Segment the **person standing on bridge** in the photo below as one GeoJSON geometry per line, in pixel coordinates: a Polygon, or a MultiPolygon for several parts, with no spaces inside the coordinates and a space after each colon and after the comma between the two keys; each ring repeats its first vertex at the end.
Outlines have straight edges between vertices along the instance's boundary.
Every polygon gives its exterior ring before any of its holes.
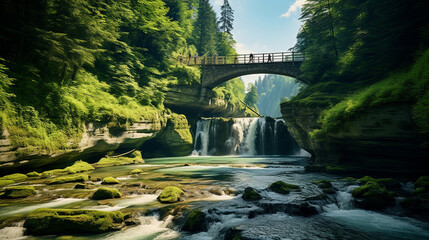
{"type": "Polygon", "coordinates": [[[254,57],[252,53],[251,53],[249,57],[250,58],[249,63],[254,63],[254,57]]]}
{"type": "Polygon", "coordinates": [[[198,55],[199,54],[195,53],[194,58],[194,63],[197,64],[197,61],[198,55]]]}
{"type": "Polygon", "coordinates": [[[271,54],[268,54],[268,58],[267,63],[272,62],[271,54]]]}

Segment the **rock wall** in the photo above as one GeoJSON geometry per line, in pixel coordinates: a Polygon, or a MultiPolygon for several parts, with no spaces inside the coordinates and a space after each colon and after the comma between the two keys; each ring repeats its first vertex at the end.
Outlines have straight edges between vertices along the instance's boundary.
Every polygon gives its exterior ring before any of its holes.
{"type": "Polygon", "coordinates": [[[309,133],[321,127],[318,122],[319,116],[323,109],[317,107],[301,106],[290,103],[283,103],[281,107],[282,113],[289,131],[299,144],[303,148],[313,155],[312,160],[313,165],[329,166],[327,170],[337,171],[384,172],[412,173],[419,172],[425,172],[428,168],[429,150],[422,147],[423,140],[412,118],[409,105],[403,104],[368,109],[357,118],[345,123],[341,129],[331,133],[322,141],[317,141],[311,138],[309,133]]]}

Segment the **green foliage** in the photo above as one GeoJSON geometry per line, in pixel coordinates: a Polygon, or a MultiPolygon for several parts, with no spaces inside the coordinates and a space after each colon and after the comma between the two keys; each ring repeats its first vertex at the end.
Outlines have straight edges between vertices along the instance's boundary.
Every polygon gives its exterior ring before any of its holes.
{"type": "Polygon", "coordinates": [[[258,111],[256,104],[258,103],[259,95],[258,97],[257,87],[253,84],[250,83],[248,87],[248,92],[245,97],[244,100],[245,103],[250,107],[257,111],[258,111]]]}
{"type": "Polygon", "coordinates": [[[60,184],[74,182],[84,182],[88,180],[88,175],[84,174],[80,174],[78,175],[70,176],[66,176],[55,178],[49,181],[48,184],[51,185],[56,184],[60,184]]]}
{"type": "Polygon", "coordinates": [[[164,188],[160,195],[158,196],[158,200],[162,203],[174,203],[180,201],[184,193],[180,188],[171,186],[167,186],[169,187],[164,188]]]}
{"type": "Polygon", "coordinates": [[[244,84],[242,80],[238,78],[234,78],[224,83],[213,89],[213,91],[215,94],[215,98],[224,100],[228,102],[232,109],[238,112],[243,111],[244,111],[244,107],[243,104],[238,100],[244,101],[245,95],[245,88],[244,84]]]}
{"type": "Polygon", "coordinates": [[[298,83],[292,78],[284,76],[276,75],[265,75],[263,79],[259,78],[255,84],[259,98],[257,106],[261,115],[265,116],[276,117],[281,117],[280,107],[280,103],[283,99],[287,98],[288,99],[298,94],[298,91],[304,86],[298,83]]]}
{"type": "Polygon", "coordinates": [[[262,199],[262,196],[252,188],[251,187],[247,187],[244,191],[244,192],[242,196],[243,199],[249,201],[259,200],[262,199]]]}
{"type": "Polygon", "coordinates": [[[429,51],[426,51],[410,69],[408,70],[395,73],[380,81],[360,90],[339,102],[335,105],[329,108],[322,113],[319,120],[322,125],[322,129],[313,131],[312,136],[317,139],[322,139],[327,134],[340,130],[345,122],[357,117],[361,113],[368,109],[394,103],[411,103],[413,107],[413,117],[420,128],[423,134],[429,136],[429,112],[425,103],[427,101],[426,96],[429,91],[429,51]]]}
{"type": "Polygon", "coordinates": [[[119,181],[116,179],[112,177],[105,177],[102,181],[101,185],[102,184],[109,185],[119,184],[119,181]]]}
{"type": "Polygon", "coordinates": [[[300,191],[300,187],[296,185],[286,183],[282,181],[278,181],[273,183],[269,186],[269,189],[277,193],[283,194],[287,194],[292,191],[300,191]]]}
{"type": "Polygon", "coordinates": [[[101,159],[96,163],[94,164],[98,167],[103,166],[101,167],[111,166],[115,166],[132,164],[139,163],[144,163],[144,161],[142,157],[141,152],[137,150],[132,153],[131,153],[129,157],[106,157],[101,159]]]}
{"type": "Polygon", "coordinates": [[[109,199],[118,198],[122,197],[122,195],[118,190],[114,188],[101,187],[97,189],[92,196],[91,199],[98,200],[109,199]]]}
{"type": "Polygon", "coordinates": [[[205,213],[198,209],[194,209],[196,210],[191,211],[186,218],[185,224],[183,225],[182,230],[186,231],[193,232],[203,231],[204,229],[205,213]]]}
{"type": "Polygon", "coordinates": [[[124,214],[120,212],[109,212],[90,210],[59,209],[58,209],[36,209],[27,216],[24,224],[27,234],[36,235],[54,235],[94,233],[102,233],[121,229],[124,225],[124,214]]]}
{"type": "Polygon", "coordinates": [[[2,198],[8,198],[12,199],[19,198],[23,198],[36,194],[36,192],[33,186],[12,186],[14,187],[9,187],[5,188],[5,191],[3,195],[2,194],[2,198]]]}

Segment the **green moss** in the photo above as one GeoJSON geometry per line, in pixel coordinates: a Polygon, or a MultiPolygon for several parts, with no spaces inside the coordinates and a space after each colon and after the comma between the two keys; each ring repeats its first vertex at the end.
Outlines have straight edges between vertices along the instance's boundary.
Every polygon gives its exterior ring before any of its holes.
{"type": "Polygon", "coordinates": [[[414,184],[415,191],[413,193],[417,195],[423,195],[429,193],[429,176],[422,176],[418,178],[418,179],[414,184]]]}
{"type": "Polygon", "coordinates": [[[318,181],[313,181],[312,183],[316,184],[319,188],[321,188],[324,193],[328,194],[332,194],[336,192],[332,185],[330,181],[326,180],[320,180],[318,181]]]}
{"type": "Polygon", "coordinates": [[[114,188],[101,187],[97,189],[92,196],[91,199],[98,200],[109,199],[118,198],[122,197],[122,195],[118,190],[114,188]]]}
{"type": "Polygon", "coordinates": [[[374,181],[388,188],[396,188],[400,187],[400,183],[396,180],[392,178],[385,178],[375,179],[369,176],[365,176],[357,180],[357,182],[361,185],[363,185],[367,183],[367,182],[374,181]]]}
{"type": "Polygon", "coordinates": [[[282,181],[278,181],[273,183],[269,186],[269,189],[277,193],[283,194],[287,194],[292,191],[300,191],[300,187],[296,185],[286,183],[282,181]]]}
{"type": "Polygon", "coordinates": [[[363,185],[364,184],[365,184],[370,181],[375,181],[375,179],[369,176],[365,176],[357,180],[358,183],[363,185]]]}
{"type": "Polygon", "coordinates": [[[102,233],[121,229],[124,225],[124,214],[120,212],[107,212],[91,210],[53,209],[37,209],[29,214],[26,218],[24,225],[26,229],[26,234],[33,235],[60,235],[67,234],[102,233]]]}
{"type": "Polygon", "coordinates": [[[109,185],[118,184],[119,184],[119,181],[116,179],[112,177],[107,177],[103,179],[101,184],[109,185]]]}
{"type": "Polygon", "coordinates": [[[364,185],[353,190],[352,196],[356,198],[362,199],[361,206],[367,209],[381,209],[389,205],[394,201],[393,197],[394,193],[387,191],[387,189],[381,185],[374,181],[369,181],[364,185]]]}
{"type": "Polygon", "coordinates": [[[144,163],[144,161],[143,159],[140,151],[135,151],[129,155],[131,156],[129,157],[119,157],[115,158],[111,157],[106,157],[99,160],[95,165],[97,166],[101,166],[105,167],[106,166],[116,166],[132,164],[140,163],[144,163]]]}
{"type": "Polygon", "coordinates": [[[184,193],[181,189],[177,187],[169,186],[170,187],[166,187],[158,197],[158,200],[162,203],[172,203],[180,201],[184,193]]]}
{"type": "Polygon", "coordinates": [[[0,180],[0,187],[2,187],[8,185],[13,184],[16,182],[12,180],[0,180]]]}
{"type": "Polygon", "coordinates": [[[0,180],[12,180],[16,182],[23,181],[27,179],[28,178],[27,175],[19,173],[15,173],[15,174],[6,175],[0,178],[0,180]]]}
{"type": "Polygon", "coordinates": [[[194,209],[196,210],[191,211],[186,218],[186,221],[182,229],[182,230],[192,232],[196,232],[203,231],[205,226],[204,225],[205,217],[205,213],[198,209],[194,209]]]}
{"type": "Polygon", "coordinates": [[[336,166],[331,165],[330,166],[326,166],[325,171],[325,172],[333,174],[339,174],[354,173],[358,171],[358,168],[354,167],[355,166],[343,165],[334,165],[336,166]]]}
{"type": "Polygon", "coordinates": [[[247,187],[244,191],[243,195],[242,196],[243,199],[246,200],[251,201],[258,200],[262,199],[262,196],[252,188],[251,187],[247,187]]]}
{"type": "Polygon", "coordinates": [[[130,170],[130,174],[139,174],[143,172],[141,169],[135,169],[131,171],[130,170]]]}
{"type": "Polygon", "coordinates": [[[4,194],[1,196],[4,198],[13,198],[11,199],[18,198],[22,198],[30,196],[35,194],[36,192],[33,186],[12,186],[14,187],[10,187],[6,188],[4,194]]]}
{"type": "Polygon", "coordinates": [[[56,184],[60,184],[72,182],[83,182],[88,180],[88,175],[84,174],[80,174],[78,175],[70,176],[66,176],[60,177],[53,179],[48,182],[49,185],[56,184]]]}
{"type": "Polygon", "coordinates": [[[63,169],[53,169],[55,170],[50,170],[42,172],[40,177],[43,178],[58,176],[67,174],[67,172],[63,169]]]}
{"type": "Polygon", "coordinates": [[[28,177],[40,177],[41,175],[42,174],[35,171],[32,172],[30,172],[26,174],[28,177]]]}
{"type": "Polygon", "coordinates": [[[73,165],[65,168],[64,170],[68,172],[69,174],[73,174],[87,171],[91,171],[95,169],[92,165],[86,162],[82,161],[76,161],[73,165]]]}

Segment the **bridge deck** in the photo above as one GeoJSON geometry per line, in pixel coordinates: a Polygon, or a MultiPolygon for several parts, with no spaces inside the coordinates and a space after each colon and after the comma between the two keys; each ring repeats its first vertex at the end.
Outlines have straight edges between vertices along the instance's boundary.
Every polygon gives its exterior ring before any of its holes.
{"type": "Polygon", "coordinates": [[[196,56],[186,57],[182,56],[178,57],[178,61],[183,64],[190,65],[227,65],[242,64],[262,63],[285,62],[301,62],[305,60],[305,56],[304,53],[296,52],[280,52],[278,53],[265,53],[249,54],[245,54],[225,56],[212,56],[208,57],[206,56],[200,57],[196,56]]]}

